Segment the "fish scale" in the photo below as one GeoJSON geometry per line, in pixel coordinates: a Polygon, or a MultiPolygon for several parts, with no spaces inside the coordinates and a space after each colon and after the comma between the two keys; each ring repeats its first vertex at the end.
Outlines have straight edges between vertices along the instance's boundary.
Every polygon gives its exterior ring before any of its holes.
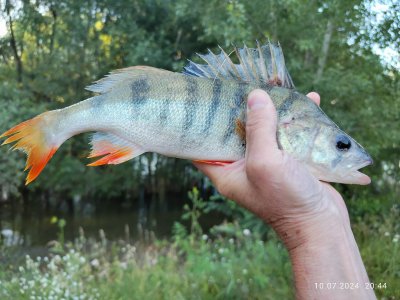
{"type": "MultiPolygon", "coordinates": [[[[218,149],[227,142],[227,133],[231,133],[231,137],[233,137],[234,122],[230,127],[228,119],[233,119],[231,107],[235,108],[236,116],[240,113],[237,107],[238,98],[232,95],[242,95],[241,103],[245,103],[243,84],[239,85],[232,83],[204,79],[195,81],[178,73],[174,80],[148,76],[147,81],[153,88],[149,91],[147,96],[149,100],[143,104],[133,99],[133,111],[140,107],[148,112],[141,115],[139,122],[146,122],[138,124],[131,124],[135,127],[142,125],[142,132],[132,132],[130,137],[124,136],[128,139],[134,140],[143,147],[152,151],[167,151],[167,153],[174,151],[176,155],[192,158],[194,150],[197,158],[210,157],[208,151],[218,149]],[[167,100],[161,96],[174,85],[186,87],[184,89],[177,87],[167,100]],[[146,145],[146,136],[155,134],[159,136],[151,145],[146,145]],[[169,116],[164,118],[159,117],[165,109],[167,101],[168,103],[169,116]],[[182,152],[176,153],[177,142],[182,152]],[[240,94],[234,89],[240,88],[240,94]],[[209,134],[210,129],[214,134],[209,134]],[[235,88],[231,89],[233,84],[235,88]]],[[[243,153],[243,149],[233,150],[229,147],[222,147],[227,149],[214,155],[216,159],[234,160],[243,153]]],[[[238,142],[238,138],[234,137],[233,142],[238,142]]]]}

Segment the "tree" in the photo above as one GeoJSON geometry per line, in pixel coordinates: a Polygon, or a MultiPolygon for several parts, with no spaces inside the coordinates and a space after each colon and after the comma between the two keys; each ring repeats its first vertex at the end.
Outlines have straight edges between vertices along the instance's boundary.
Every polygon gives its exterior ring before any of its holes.
{"type": "MultiPolygon", "coordinates": [[[[12,109],[19,113],[12,119],[2,119],[0,130],[4,130],[13,124],[43,111],[66,106],[91,96],[83,87],[114,69],[135,65],[150,65],[179,72],[188,59],[196,59],[196,52],[203,53],[208,47],[216,51],[219,44],[229,51],[231,44],[253,46],[255,38],[262,41],[268,38],[279,40],[285,52],[287,65],[298,89],[303,93],[316,89],[323,98],[322,106],[326,113],[371,151],[378,164],[367,170],[377,179],[385,174],[384,166],[397,166],[400,135],[393,124],[399,121],[399,80],[398,71],[382,64],[380,59],[373,51],[373,44],[398,46],[399,36],[398,26],[399,16],[395,12],[399,5],[396,1],[388,2],[391,9],[385,13],[383,21],[372,29],[373,35],[366,34],[372,12],[370,1],[308,1],[296,0],[247,1],[187,0],[173,1],[151,0],[116,1],[106,0],[79,1],[67,0],[61,2],[52,0],[18,1],[7,0],[0,8],[8,24],[9,34],[0,39],[0,68],[2,116],[12,109]]],[[[190,168],[190,162],[150,154],[145,157],[111,168],[89,169],[84,167],[84,156],[88,154],[87,135],[67,142],[59,151],[37,182],[27,189],[38,195],[50,191],[54,198],[72,197],[77,193],[85,199],[107,198],[112,199],[135,199],[144,185],[150,194],[176,194],[183,194],[199,178],[190,168]],[[144,172],[152,162],[158,167],[144,172]],[[178,186],[174,184],[177,178],[184,183],[178,186]],[[71,174],[80,174],[79,179],[71,174]],[[43,180],[50,175],[51,180],[43,180]]],[[[1,182],[22,191],[22,181],[11,180],[9,175],[1,173],[1,182]]],[[[21,160],[20,156],[11,156],[1,162],[15,172],[15,162],[21,160]]],[[[348,195],[358,194],[360,190],[346,186],[348,195]]],[[[388,176],[398,182],[393,171],[388,176]]],[[[3,158],[6,150],[3,146],[0,150],[3,158]]],[[[378,179],[374,189],[380,189],[378,179]]]]}

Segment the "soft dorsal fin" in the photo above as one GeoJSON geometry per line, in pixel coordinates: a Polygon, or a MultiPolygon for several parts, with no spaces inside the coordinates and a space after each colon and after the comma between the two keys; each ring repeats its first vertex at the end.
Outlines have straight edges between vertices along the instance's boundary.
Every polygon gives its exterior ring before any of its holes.
{"type": "Polygon", "coordinates": [[[107,75],[103,78],[86,87],[86,90],[102,94],[106,93],[125,80],[132,79],[137,76],[141,76],[145,75],[149,73],[172,73],[169,71],[148,66],[135,66],[133,67],[129,67],[113,71],[107,75]]]}
{"type": "Polygon", "coordinates": [[[234,64],[226,52],[222,48],[220,54],[215,54],[209,50],[208,54],[203,55],[199,54],[197,55],[204,60],[207,64],[198,64],[191,61],[184,68],[184,74],[200,77],[236,80],[247,82],[256,82],[261,81],[271,85],[280,86],[292,89],[294,85],[290,75],[286,69],[283,52],[279,44],[269,42],[261,47],[257,41],[257,48],[248,48],[245,44],[243,48],[234,48],[240,64],[234,64]]]}

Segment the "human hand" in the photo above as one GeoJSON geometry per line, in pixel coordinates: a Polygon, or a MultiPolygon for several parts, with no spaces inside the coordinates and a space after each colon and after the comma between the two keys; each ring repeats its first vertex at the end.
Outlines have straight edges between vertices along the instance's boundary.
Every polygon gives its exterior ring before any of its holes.
{"type": "MultiPolygon", "coordinates": [[[[305,239],[309,238],[300,232],[305,229],[312,231],[314,235],[322,231],[322,224],[328,229],[333,229],[337,222],[349,222],[347,210],[343,200],[339,193],[329,184],[318,181],[306,168],[302,163],[297,161],[283,151],[279,149],[276,139],[277,121],[277,114],[271,99],[265,91],[255,90],[249,94],[246,128],[246,153],[245,158],[224,167],[199,163],[194,164],[210,178],[221,194],[235,201],[260,217],[274,228],[285,243],[289,250],[298,246],[305,239]]],[[[306,95],[319,105],[321,99],[317,93],[311,93],[306,95]]]]}
{"type": "MultiPolygon", "coordinates": [[[[233,200],[254,213],[270,224],[284,242],[290,254],[295,282],[297,299],[376,299],[373,290],[364,289],[342,290],[317,290],[314,283],[343,282],[357,284],[360,288],[369,280],[350,226],[347,209],[341,196],[331,185],[317,180],[302,163],[297,161],[279,149],[276,141],[277,115],[270,97],[263,90],[255,90],[249,94],[246,128],[246,151],[245,158],[224,167],[198,163],[194,164],[211,179],[221,194],[233,200]]],[[[318,94],[312,92],[307,96],[319,105],[320,99],[318,94]]]]}

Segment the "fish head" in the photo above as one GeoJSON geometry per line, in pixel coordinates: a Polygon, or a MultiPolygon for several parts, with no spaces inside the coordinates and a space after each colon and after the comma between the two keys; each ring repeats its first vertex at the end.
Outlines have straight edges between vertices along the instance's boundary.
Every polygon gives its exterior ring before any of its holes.
{"type": "Polygon", "coordinates": [[[371,156],[367,153],[363,147],[347,134],[337,127],[323,123],[319,125],[318,132],[315,137],[314,144],[306,161],[309,170],[319,179],[324,181],[351,184],[370,184],[370,178],[358,170],[373,163],[371,156]]]}
{"type": "Polygon", "coordinates": [[[333,182],[351,184],[370,184],[370,178],[357,170],[373,163],[371,156],[366,152],[364,148],[351,137],[343,131],[312,101],[303,95],[297,94],[297,101],[295,101],[291,108],[286,111],[278,111],[280,118],[278,130],[278,140],[281,147],[297,159],[305,163],[310,172],[320,180],[328,182],[333,182]]]}

